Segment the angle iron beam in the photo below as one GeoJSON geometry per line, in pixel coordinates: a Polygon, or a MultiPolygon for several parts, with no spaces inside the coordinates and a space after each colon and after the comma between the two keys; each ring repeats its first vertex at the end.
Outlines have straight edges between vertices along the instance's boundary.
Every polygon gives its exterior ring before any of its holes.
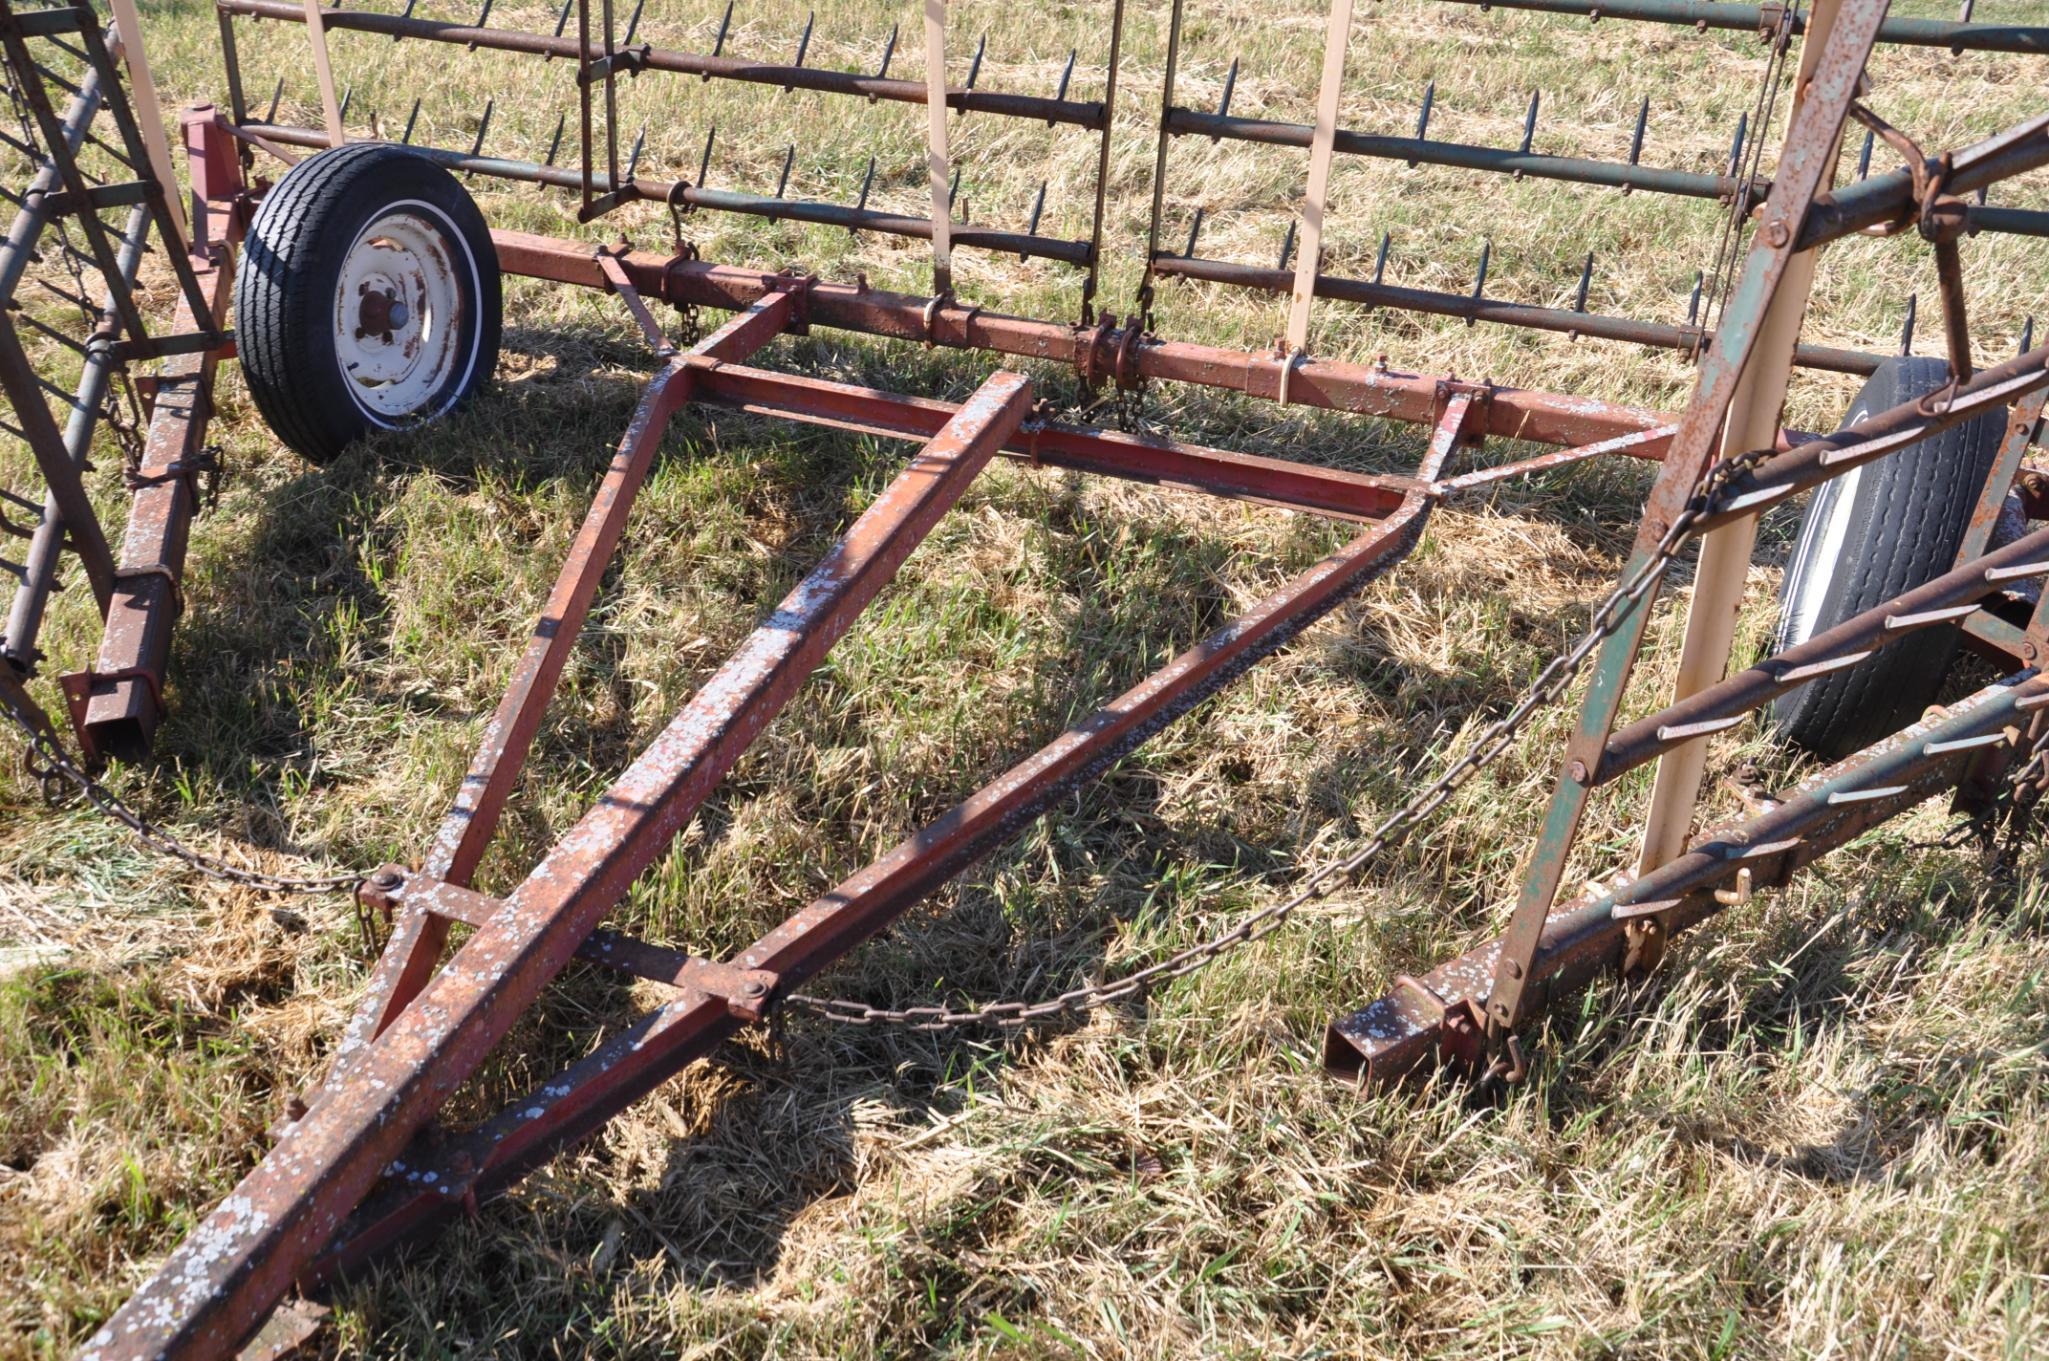
{"type": "Polygon", "coordinates": [[[1591,778],[1599,785],[1610,782],[1681,744],[1686,738],[1666,735],[1698,728],[1715,729],[1830,671],[1838,661],[1861,662],[1876,650],[1923,630],[1955,621],[1946,614],[2001,591],[2006,583],[2027,577],[2039,581],[2049,578],[2049,527],[2029,534],[1985,556],[1960,565],[1922,585],[1864,611],[1808,639],[1614,731],[1591,778]],[[2034,569],[2022,575],[2015,568],[2034,569]]]}
{"type": "MultiPolygon", "coordinates": [[[[705,188],[682,181],[635,177],[621,186],[631,197],[654,203],[679,202],[690,206],[770,219],[787,219],[929,241],[934,229],[932,219],[846,205],[705,188]]],[[[584,181],[580,171],[515,160],[475,155],[413,142],[407,149],[451,170],[567,189],[580,189],[584,181]]],[[[949,232],[951,245],[1086,265],[1088,242],[958,225],[949,232]]],[[[240,129],[251,138],[287,146],[323,147],[327,143],[318,131],[259,122],[240,129]]],[[[602,178],[593,180],[593,189],[610,192],[614,187],[602,178]]]]}
{"type": "MultiPolygon", "coordinates": [[[[1679,325],[1502,300],[1320,273],[1312,281],[1315,297],[1428,314],[1670,349],[1689,354],[1697,350],[1710,333],[1696,325],[1679,325]]],[[[1281,293],[1293,292],[1296,277],[1293,272],[1254,265],[1171,255],[1155,260],[1153,273],[1281,293]]],[[[1804,343],[1796,348],[1796,363],[1817,370],[1868,375],[1883,361],[1880,355],[1804,343]]]]}

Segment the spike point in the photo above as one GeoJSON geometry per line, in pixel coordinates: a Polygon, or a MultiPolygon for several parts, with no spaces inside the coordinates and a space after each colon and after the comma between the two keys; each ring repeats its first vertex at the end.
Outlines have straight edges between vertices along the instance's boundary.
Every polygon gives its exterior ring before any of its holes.
{"type": "Polygon", "coordinates": [[[1280,253],[1277,268],[1281,271],[1287,271],[1296,243],[1296,221],[1291,217],[1288,223],[1280,253]]]}
{"type": "Polygon", "coordinates": [[[1574,312],[1585,313],[1590,285],[1595,253],[1589,251],[1585,258],[1573,308],[1574,312]]]}
{"type": "Polygon", "coordinates": [[[1377,254],[1373,278],[1373,283],[1377,285],[1382,283],[1385,269],[1389,256],[1391,245],[1391,231],[1384,230],[1377,254]]]}
{"type": "Polygon", "coordinates": [[[1910,293],[1907,303],[1899,345],[1899,352],[1901,356],[1911,355],[1918,308],[1918,294],[1910,293]]]}
{"type": "Polygon", "coordinates": [[[1531,153],[1540,107],[1540,90],[1533,88],[1526,113],[1524,133],[1520,148],[1521,153],[1526,154],[1531,153]]]}

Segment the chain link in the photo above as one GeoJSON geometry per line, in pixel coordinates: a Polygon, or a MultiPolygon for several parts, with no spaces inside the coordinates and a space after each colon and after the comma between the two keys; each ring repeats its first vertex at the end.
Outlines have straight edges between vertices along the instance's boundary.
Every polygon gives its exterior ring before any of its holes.
{"type": "Polygon", "coordinates": [[[352,891],[367,877],[356,872],[318,876],[283,876],[243,868],[183,844],[71,760],[47,728],[19,706],[20,702],[6,687],[0,687],[0,708],[20,732],[25,742],[24,765],[50,799],[68,784],[105,815],[127,827],[145,846],[181,861],[210,878],[275,893],[304,894],[352,891]]]}
{"type": "Polygon", "coordinates": [[[959,1009],[933,1005],[883,1009],[858,1001],[791,994],[784,1004],[824,1020],[859,1026],[888,1023],[925,1031],[974,1026],[1014,1028],[1136,997],[1155,985],[1178,979],[1279,929],[1300,907],[1324,897],[1437,811],[1462,785],[1512,746],[1529,718],[1558,699],[1596,649],[1613,635],[1667,570],[1699,522],[1715,510],[1727,485],[1775,452],[1765,448],[1717,462],[1650,555],[1597,607],[1586,631],[1572,648],[1552,659],[1512,709],[1485,729],[1474,746],[1413,798],[1383,818],[1358,851],[1311,874],[1293,896],[1243,918],[1230,929],[1112,981],[1076,988],[1039,1002],[1003,1001],[959,1009]]]}

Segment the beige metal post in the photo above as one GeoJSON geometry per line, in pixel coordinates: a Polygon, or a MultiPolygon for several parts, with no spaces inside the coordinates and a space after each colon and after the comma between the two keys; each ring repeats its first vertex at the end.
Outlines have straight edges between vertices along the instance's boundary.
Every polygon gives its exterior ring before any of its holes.
{"type": "Polygon", "coordinates": [[[1292,356],[1304,350],[1315,281],[1320,265],[1322,235],[1337,116],[1353,7],[1352,0],[1334,0],[1330,15],[1311,146],[1311,159],[1302,216],[1302,228],[1285,343],[1292,356]]]}
{"type": "Polygon", "coordinates": [[[345,135],[329,54],[320,0],[305,0],[306,24],[312,47],[326,130],[330,146],[344,145],[345,135]]]}
{"type": "Polygon", "coordinates": [[[129,74],[133,105],[153,177],[163,186],[167,206],[180,238],[172,247],[183,252],[189,247],[190,229],[186,205],[175,176],[154,79],[147,59],[135,0],[112,0],[111,7],[117,35],[129,74]]]}
{"type": "MultiPolygon", "coordinates": [[[[1756,516],[1744,516],[1704,535],[1673,698],[1682,699],[1720,681],[1725,673],[1756,537],[1756,516]]],[[[1796,343],[1812,285],[1817,253],[1810,251],[1795,255],[1761,326],[1757,344],[1733,396],[1719,449],[1726,456],[1768,446],[1777,436],[1796,343]]],[[[1684,852],[1704,771],[1708,738],[1702,737],[1669,751],[1659,762],[1637,870],[1641,875],[1668,862],[1684,852]]],[[[1816,0],[1807,20],[1792,108],[1800,108],[1802,91],[1835,23],[1840,0],[1816,0]]]]}
{"type": "Polygon", "coordinates": [[[925,0],[925,38],[928,117],[928,165],[932,200],[934,293],[943,295],[951,291],[949,162],[944,40],[945,26],[945,0],[925,0]]]}

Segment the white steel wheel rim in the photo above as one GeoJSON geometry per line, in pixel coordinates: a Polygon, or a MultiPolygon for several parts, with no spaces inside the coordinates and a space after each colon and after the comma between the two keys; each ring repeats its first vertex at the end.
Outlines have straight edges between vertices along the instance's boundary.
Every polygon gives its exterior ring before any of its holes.
{"type": "Polygon", "coordinates": [[[460,389],[449,378],[473,357],[464,355],[465,275],[473,284],[475,271],[455,259],[457,235],[433,206],[415,201],[389,207],[363,226],[345,253],[336,288],[333,327],[336,360],[353,401],[375,422],[389,427],[439,414],[429,406],[441,395],[444,406],[460,389]]]}

